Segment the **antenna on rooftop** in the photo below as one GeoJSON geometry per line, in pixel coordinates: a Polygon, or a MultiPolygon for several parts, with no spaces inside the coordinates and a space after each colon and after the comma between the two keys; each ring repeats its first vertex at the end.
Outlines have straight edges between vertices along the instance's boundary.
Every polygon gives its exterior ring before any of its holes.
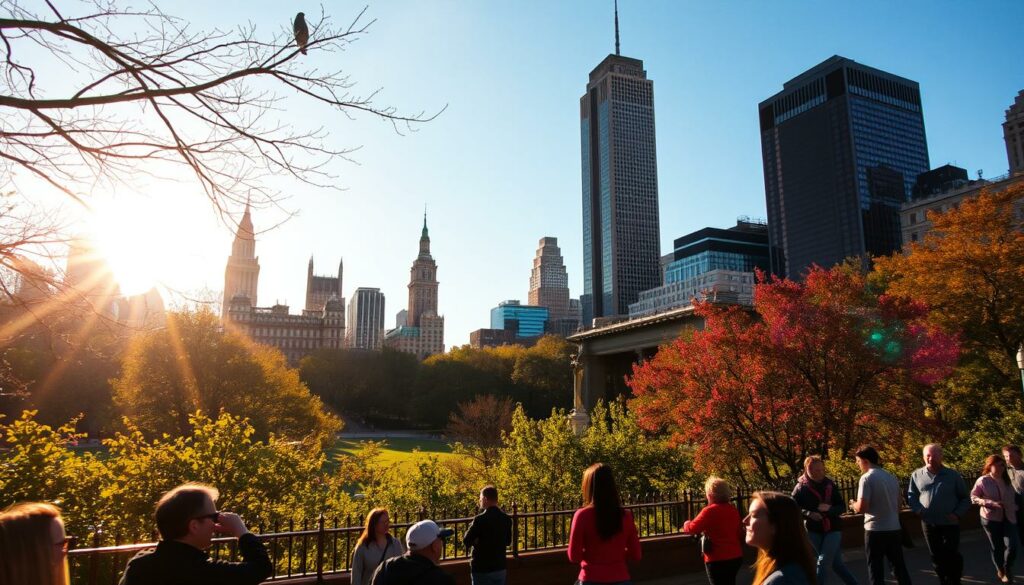
{"type": "Polygon", "coordinates": [[[614,4],[615,8],[614,12],[615,14],[615,54],[620,56],[619,24],[618,19],[617,0],[615,0],[614,4]]]}

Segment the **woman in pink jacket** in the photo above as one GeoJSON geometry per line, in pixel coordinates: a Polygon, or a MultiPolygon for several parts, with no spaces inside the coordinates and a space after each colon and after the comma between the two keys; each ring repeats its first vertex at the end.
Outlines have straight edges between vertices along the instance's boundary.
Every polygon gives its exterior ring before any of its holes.
{"type": "Polygon", "coordinates": [[[999,455],[991,455],[986,459],[982,476],[978,478],[971,492],[971,501],[980,506],[981,523],[990,542],[992,557],[999,580],[1003,583],[1011,583],[1013,579],[1012,572],[1019,544],[1018,530],[1016,524],[1016,511],[1015,494],[1008,475],[1005,460],[999,455]]]}

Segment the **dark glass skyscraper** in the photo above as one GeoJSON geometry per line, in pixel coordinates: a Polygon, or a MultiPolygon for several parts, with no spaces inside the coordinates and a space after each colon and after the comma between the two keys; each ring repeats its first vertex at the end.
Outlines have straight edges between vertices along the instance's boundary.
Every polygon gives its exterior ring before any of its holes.
{"type": "Polygon", "coordinates": [[[899,207],[910,198],[917,176],[930,169],[919,87],[917,83],[836,55],[784,84],[782,91],[759,104],[767,209],[772,251],[772,271],[796,279],[813,263],[828,268],[850,256],[883,255],[901,249],[899,207]]]}
{"type": "Polygon", "coordinates": [[[586,93],[580,100],[582,159],[582,178],[584,265],[583,323],[589,328],[593,318],[627,314],[629,304],[637,300],[640,292],[660,285],[659,219],[653,90],[653,82],[647,78],[642,61],[614,54],[607,57],[590,74],[586,93]]]}

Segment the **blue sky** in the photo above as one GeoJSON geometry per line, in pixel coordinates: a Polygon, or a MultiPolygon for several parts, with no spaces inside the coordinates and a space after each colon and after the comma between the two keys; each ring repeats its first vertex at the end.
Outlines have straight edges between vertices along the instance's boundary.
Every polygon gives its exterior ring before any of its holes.
{"type": "MultiPolygon", "coordinates": [[[[318,272],[334,271],[340,256],[345,259],[344,290],[348,298],[358,286],[380,287],[386,296],[389,329],[395,312],[406,305],[409,268],[415,257],[424,204],[428,207],[433,254],[439,266],[440,312],[446,316],[446,345],[466,344],[470,330],[489,326],[489,309],[505,298],[526,301],[530,268],[539,238],[557,236],[564,255],[574,297],[582,292],[580,152],[578,105],[590,72],[613,48],[612,0],[546,1],[462,1],[393,0],[370,4],[371,34],[340,54],[310,57],[311,65],[343,67],[364,92],[381,87],[380,102],[408,112],[446,110],[438,119],[402,137],[387,125],[363,115],[354,120],[289,99],[280,117],[301,127],[325,125],[335,146],[361,146],[353,164],[340,162],[331,168],[344,191],[320,191],[301,184],[283,183],[298,217],[259,237],[260,305],[286,300],[297,311],[303,303],[307,260],[315,254],[318,272]]],[[[780,90],[783,82],[836,53],[920,82],[932,167],[951,162],[992,177],[1008,170],[1001,128],[1004,112],[1024,85],[1024,45],[1019,41],[1024,2],[943,2],[678,1],[620,0],[622,54],[643,60],[655,92],[662,251],[669,251],[673,239],[704,226],[729,227],[739,215],[766,216],[756,103],[780,90]]],[[[264,29],[287,25],[297,10],[316,15],[319,7],[254,1],[224,0],[215,4],[175,2],[164,9],[191,18],[194,27],[227,26],[244,17],[264,29]]],[[[221,230],[209,238],[181,238],[177,251],[192,267],[175,288],[223,288],[223,265],[230,248],[230,233],[204,218],[201,196],[196,191],[194,230],[221,230]]],[[[347,21],[361,4],[330,1],[325,8],[336,20],[347,21]]],[[[281,219],[269,210],[253,216],[258,230],[281,219]]]]}

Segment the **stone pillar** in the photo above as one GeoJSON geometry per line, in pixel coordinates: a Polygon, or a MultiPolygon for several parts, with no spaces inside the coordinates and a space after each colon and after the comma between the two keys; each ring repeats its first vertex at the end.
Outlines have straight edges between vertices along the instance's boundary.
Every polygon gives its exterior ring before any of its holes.
{"type": "Polygon", "coordinates": [[[573,408],[568,417],[569,424],[576,435],[581,435],[589,427],[590,419],[587,409],[586,374],[586,364],[588,360],[584,358],[582,345],[580,345],[578,353],[572,356],[573,378],[573,408]]]}

